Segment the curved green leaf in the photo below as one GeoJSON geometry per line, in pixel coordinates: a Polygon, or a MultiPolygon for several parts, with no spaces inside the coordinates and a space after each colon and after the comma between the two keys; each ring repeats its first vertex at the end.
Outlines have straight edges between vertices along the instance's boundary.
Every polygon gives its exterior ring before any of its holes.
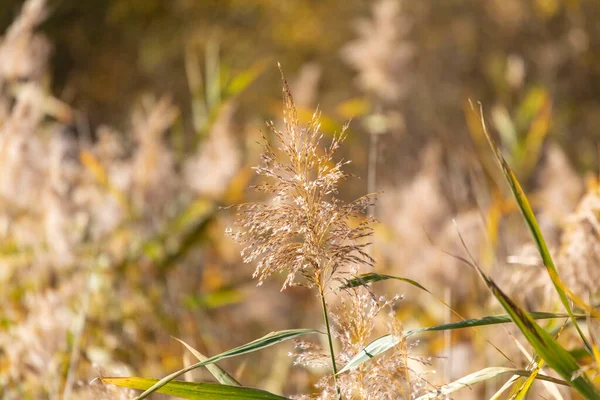
{"type": "MultiPolygon", "coordinates": [[[[197,400],[228,400],[233,398],[243,400],[286,400],[286,398],[261,390],[252,388],[236,386],[223,385],[215,383],[201,383],[178,381],[171,381],[156,390],[157,392],[186,399],[197,400]]],[[[141,390],[145,390],[155,385],[159,381],[156,379],[129,377],[122,378],[116,377],[110,377],[106,378],[101,378],[101,382],[124,387],[141,390]]]]}
{"type": "Polygon", "coordinates": [[[521,386],[518,390],[513,400],[524,400],[529,392],[534,382],[542,368],[544,364],[544,360],[541,360],[535,368],[531,372],[530,370],[530,375],[521,386]]]}
{"type": "MultiPolygon", "coordinates": [[[[216,364],[209,364],[205,366],[209,371],[221,384],[233,386],[240,386],[242,385],[238,382],[230,375],[216,364]]],[[[175,338],[173,338],[182,344],[200,361],[206,361],[208,358],[188,344],[182,340],[175,338]]]]}
{"type": "Polygon", "coordinates": [[[237,356],[257,351],[284,341],[292,339],[303,335],[319,333],[323,333],[319,331],[310,329],[297,329],[293,330],[287,330],[270,333],[258,339],[251,342],[227,351],[209,358],[205,360],[177,371],[163,378],[150,387],[135,399],[140,400],[146,398],[148,395],[162,387],[179,376],[187,372],[206,365],[217,362],[223,359],[237,356]]]}
{"type": "Polygon", "coordinates": [[[394,347],[401,342],[402,338],[395,335],[385,335],[371,342],[347,363],[338,373],[339,374],[354,368],[366,361],[394,347]]]}
{"type": "Polygon", "coordinates": [[[515,323],[524,335],[530,344],[542,359],[564,379],[587,399],[593,399],[600,400],[600,393],[585,375],[578,376],[574,378],[581,369],[573,356],[564,348],[547,332],[541,327],[525,312],[506,295],[501,290],[496,284],[492,281],[477,267],[478,272],[494,295],[509,314],[515,323]]]}
{"type": "MultiPolygon", "coordinates": [[[[420,396],[416,400],[436,399],[454,392],[465,387],[505,374],[509,374],[523,376],[529,376],[532,372],[525,370],[520,370],[511,368],[499,367],[489,367],[468,375],[455,381],[441,387],[436,390],[420,396]]],[[[562,380],[543,375],[537,375],[536,379],[543,380],[563,385],[568,385],[568,383],[562,380]]]]}
{"type": "Polygon", "coordinates": [[[375,282],[392,279],[395,280],[399,280],[410,284],[420,289],[432,294],[430,291],[416,281],[406,278],[382,274],[374,273],[368,273],[362,274],[346,281],[342,288],[350,288],[362,286],[375,282]]]}
{"type": "MultiPolygon", "coordinates": [[[[414,329],[404,332],[404,338],[428,331],[442,331],[506,323],[513,322],[509,314],[490,316],[477,319],[471,319],[430,327],[414,329]]],[[[344,372],[356,367],[362,363],[390,349],[399,343],[401,339],[392,335],[385,335],[375,340],[368,345],[349,361],[339,373],[344,372]]],[[[534,312],[529,314],[532,319],[541,319],[564,318],[568,317],[568,314],[556,313],[534,312]]],[[[587,316],[578,314],[577,317],[582,319],[587,316]]]]}
{"type": "MultiPolygon", "coordinates": [[[[410,330],[405,333],[406,337],[426,331],[441,331],[466,328],[481,326],[492,325],[513,322],[509,314],[503,314],[501,315],[491,316],[475,319],[471,319],[425,328],[418,328],[410,330]]],[[[569,314],[559,313],[537,312],[532,312],[527,314],[533,319],[538,320],[560,318],[567,318],[569,314]]],[[[575,317],[579,319],[584,319],[587,317],[582,314],[576,314],[575,317]]]]}
{"type": "Polygon", "coordinates": [[[505,178],[509,185],[512,193],[524,218],[541,256],[545,267],[564,306],[586,347],[591,353],[591,348],[588,342],[580,328],[572,312],[567,295],[563,289],[565,287],[560,279],[549,250],[538,224],[532,209],[519,182],[498,148],[488,131],[483,117],[483,113],[480,105],[480,111],[481,123],[484,133],[491,148],[504,174],[505,178]]]}

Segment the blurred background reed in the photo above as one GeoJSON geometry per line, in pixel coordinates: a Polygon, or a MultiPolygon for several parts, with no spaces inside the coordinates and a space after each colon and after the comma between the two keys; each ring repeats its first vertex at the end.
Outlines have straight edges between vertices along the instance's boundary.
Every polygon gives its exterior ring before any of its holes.
{"type": "MultiPolygon", "coordinates": [[[[377,260],[375,271],[417,280],[465,317],[475,318],[501,311],[473,271],[443,251],[464,255],[457,229],[483,268],[530,310],[558,310],[548,277],[533,267],[541,262],[493,159],[475,113],[467,100],[479,101],[510,165],[526,189],[564,280],[579,294],[600,292],[600,243],[590,226],[600,207],[597,184],[600,113],[600,3],[594,0],[379,0],[375,1],[171,0],[1,0],[0,15],[0,398],[116,398],[127,395],[89,380],[101,375],[161,376],[192,361],[174,335],[210,356],[278,329],[319,326],[318,298],[300,287],[279,292],[284,276],[267,282],[258,290],[251,276],[253,268],[242,263],[238,246],[223,234],[234,216],[222,207],[258,198],[246,188],[258,182],[252,167],[259,162],[261,133],[266,119],[281,123],[281,85],[277,61],[289,80],[301,123],[308,123],[317,104],[322,113],[322,130],[327,140],[351,120],[342,156],[352,161],[347,170],[360,178],[341,185],[341,197],[351,199],[369,192],[382,191],[371,212],[378,220],[371,255],[377,260]]],[[[506,363],[482,336],[504,349],[512,364],[523,367],[528,362],[505,330],[481,328],[482,337],[469,331],[424,336],[412,350],[430,359],[438,385],[490,365],[506,363]]],[[[280,394],[310,393],[319,373],[293,365],[290,344],[221,365],[242,381],[280,394]]],[[[404,294],[394,313],[405,328],[431,326],[457,318],[431,296],[398,282],[382,282],[377,289],[390,296],[404,294]]],[[[503,382],[492,382],[459,392],[455,398],[476,399],[492,395],[503,382]]],[[[195,370],[188,379],[212,380],[206,371],[195,370]]],[[[578,398],[562,388],[562,398],[578,398]]],[[[537,393],[551,396],[540,383],[537,393]]]]}

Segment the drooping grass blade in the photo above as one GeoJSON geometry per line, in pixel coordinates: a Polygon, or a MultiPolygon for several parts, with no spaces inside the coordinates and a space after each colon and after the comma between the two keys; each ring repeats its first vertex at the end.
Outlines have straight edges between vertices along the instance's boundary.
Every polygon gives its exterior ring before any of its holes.
{"type": "MultiPolygon", "coordinates": [[[[219,383],[226,385],[235,386],[240,386],[242,385],[238,382],[230,375],[224,370],[217,365],[216,363],[206,365],[206,367],[219,383]]],[[[182,340],[175,338],[173,338],[182,344],[200,361],[206,361],[208,358],[188,344],[182,340]]]]}
{"type": "MultiPolygon", "coordinates": [[[[286,400],[287,398],[270,393],[262,390],[245,387],[224,385],[215,383],[201,383],[178,381],[171,381],[156,389],[157,392],[186,399],[195,400],[228,400],[232,399],[249,400],[286,400]]],[[[159,380],[153,379],[133,377],[120,378],[107,377],[109,378],[101,378],[101,382],[124,387],[141,390],[145,390],[154,386],[159,380]]]]}
{"type": "MultiPolygon", "coordinates": [[[[445,385],[436,390],[420,396],[415,400],[437,399],[452,393],[463,388],[468,387],[474,384],[488,380],[504,374],[508,374],[524,376],[530,375],[530,371],[501,367],[489,367],[468,375],[455,381],[445,385]]],[[[563,385],[567,385],[568,383],[562,380],[543,375],[537,375],[537,379],[544,380],[563,385]]]]}
{"type": "MultiPolygon", "coordinates": [[[[429,327],[413,329],[405,332],[403,337],[405,338],[428,331],[443,331],[507,323],[513,322],[509,314],[490,316],[477,319],[472,319],[429,327]]],[[[392,335],[385,335],[373,341],[354,357],[338,372],[341,373],[356,367],[362,363],[392,348],[399,343],[401,339],[392,335]]],[[[534,312],[529,314],[532,319],[542,319],[567,318],[568,314],[558,313],[534,312]]],[[[584,319],[586,315],[577,315],[576,318],[584,319]]]]}
{"type": "MultiPolygon", "coordinates": [[[[532,347],[543,360],[574,388],[579,392],[587,399],[595,399],[600,400],[600,393],[585,375],[575,377],[581,368],[571,354],[564,348],[547,332],[541,327],[524,311],[505,294],[501,290],[494,282],[490,279],[477,267],[479,273],[492,293],[506,310],[532,347]]],[[[575,316],[571,317],[575,322],[575,316]]]]}
{"type": "Polygon", "coordinates": [[[483,112],[480,105],[480,116],[482,128],[489,144],[501,168],[507,182],[536,244],[544,265],[551,279],[564,307],[571,318],[576,329],[587,348],[591,349],[572,312],[567,295],[563,289],[564,285],[560,279],[549,250],[538,224],[532,209],[519,182],[501,153],[488,131],[483,116],[483,112]]]}
{"type": "Polygon", "coordinates": [[[319,333],[323,333],[319,331],[310,329],[297,329],[293,330],[288,330],[272,332],[254,341],[227,351],[209,358],[208,359],[179,370],[165,377],[158,381],[136,398],[136,400],[145,399],[148,395],[162,387],[179,376],[187,372],[206,365],[217,362],[223,359],[237,356],[254,352],[281,342],[289,340],[303,335],[319,333]]]}

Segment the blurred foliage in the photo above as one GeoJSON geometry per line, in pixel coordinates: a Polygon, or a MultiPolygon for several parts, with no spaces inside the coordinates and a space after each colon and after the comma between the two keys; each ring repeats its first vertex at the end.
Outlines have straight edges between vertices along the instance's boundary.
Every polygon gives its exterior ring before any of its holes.
{"type": "MultiPolygon", "coordinates": [[[[478,116],[468,103],[481,101],[505,158],[527,191],[545,238],[567,272],[581,270],[571,266],[572,243],[585,237],[594,252],[593,216],[597,215],[597,182],[589,179],[585,198],[582,172],[598,169],[596,142],[600,139],[600,3],[596,0],[407,0],[387,9],[362,0],[290,1],[262,0],[48,0],[48,16],[37,28],[52,44],[51,58],[40,74],[4,77],[0,67],[0,133],[2,150],[16,157],[2,157],[0,228],[1,297],[0,328],[11,334],[0,338],[0,348],[37,349],[39,338],[56,339],[50,351],[62,390],[71,375],[90,380],[97,362],[112,371],[122,364],[147,377],[182,367],[182,349],[169,335],[180,337],[206,354],[216,354],[272,330],[318,325],[313,296],[294,288],[280,295],[278,282],[256,290],[249,266],[242,266],[237,247],[222,235],[231,218],[221,207],[253,199],[246,189],[253,181],[263,120],[281,116],[279,61],[291,84],[301,122],[308,122],[317,105],[323,112],[321,129],[327,137],[352,119],[343,158],[352,160],[351,173],[368,178],[342,188],[342,197],[365,194],[370,169],[378,179],[375,190],[386,189],[374,213],[383,223],[376,227],[377,272],[420,283],[463,315],[474,318],[490,308],[486,288],[438,250],[460,253],[456,232],[458,225],[474,255],[481,257],[483,269],[500,275],[499,283],[512,289],[526,309],[537,309],[546,304],[544,285],[534,272],[514,264],[536,265],[523,244],[530,243],[491,154],[478,116]],[[59,328],[38,326],[51,311],[59,328]],[[33,341],[11,346],[18,336],[33,341]],[[26,114],[22,104],[34,104],[26,114]]],[[[306,392],[316,379],[314,371],[292,369],[286,350],[266,354],[273,369],[223,364],[234,376],[277,393],[306,392]]],[[[410,301],[395,313],[406,325],[429,326],[455,320],[444,308],[407,290],[410,301]]],[[[489,341],[460,331],[452,337],[423,339],[423,346],[441,356],[449,348],[481,355],[489,341]]],[[[19,15],[23,0],[1,0],[0,35],[19,15]]],[[[25,390],[12,375],[11,365],[0,351],[0,398],[8,381],[13,394],[25,390]]],[[[471,364],[462,360],[445,372],[456,379],[471,364]]],[[[568,283],[587,287],[583,273],[573,273],[568,283]]],[[[31,361],[24,374],[38,373],[39,365],[31,361]]],[[[263,365],[263,360],[250,355],[248,365],[263,365]]],[[[382,281],[381,286],[395,294],[398,289],[382,281]]],[[[501,333],[502,346],[514,346],[501,333]]],[[[14,58],[4,58],[0,66],[10,65],[14,58]]]]}
{"type": "MultiPolygon", "coordinates": [[[[224,70],[240,71],[268,56],[279,60],[287,71],[294,71],[308,61],[318,62],[323,70],[319,100],[325,111],[352,97],[352,74],[340,59],[339,50],[354,34],[356,20],[370,14],[369,4],[358,0],[285,2],[262,0],[251,1],[129,0],[98,1],[54,0],[51,4],[52,14],[43,27],[55,44],[53,71],[55,91],[89,115],[92,124],[124,121],[128,104],[145,90],[172,93],[187,114],[191,108],[184,65],[184,49],[191,47],[202,49],[209,43],[217,44],[224,70]]],[[[541,0],[475,1],[451,0],[439,3],[432,1],[406,2],[403,7],[410,29],[409,39],[416,47],[414,65],[407,78],[414,84],[403,110],[413,139],[402,146],[411,148],[425,136],[436,136],[452,144],[464,127],[459,111],[462,98],[470,97],[488,104],[498,103],[510,110],[520,103],[532,85],[545,88],[556,105],[552,132],[566,147],[580,166],[591,167],[595,156],[588,144],[599,137],[596,128],[600,105],[597,94],[600,87],[600,29],[596,21],[600,6],[596,0],[541,0]],[[568,140],[575,135],[584,140],[568,140]]],[[[242,115],[255,117],[263,114],[277,92],[275,69],[271,68],[267,76],[261,80],[261,90],[254,90],[243,99],[242,115]]],[[[5,0],[0,15],[0,28],[6,27],[18,10],[20,1],[5,0]]]]}

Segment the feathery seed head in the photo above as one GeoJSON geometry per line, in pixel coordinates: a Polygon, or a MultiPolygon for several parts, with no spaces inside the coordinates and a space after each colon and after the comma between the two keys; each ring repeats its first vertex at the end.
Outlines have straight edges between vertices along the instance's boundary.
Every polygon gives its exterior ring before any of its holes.
{"type": "Polygon", "coordinates": [[[256,190],[274,195],[270,203],[250,203],[239,205],[237,227],[231,233],[235,240],[246,246],[242,252],[245,262],[259,261],[253,277],[259,278],[259,285],[274,272],[288,272],[282,290],[296,283],[296,275],[300,274],[305,277],[307,286],[317,286],[323,288],[341,272],[358,265],[372,265],[373,259],[364,251],[368,244],[362,240],[372,234],[371,220],[364,216],[364,211],[373,201],[373,196],[368,195],[349,203],[344,203],[336,197],[338,182],[348,176],[342,171],[346,161],[333,162],[333,157],[346,135],[345,127],[333,140],[327,149],[320,149],[321,136],[318,110],[306,128],[300,126],[296,109],[287,83],[283,77],[284,129],[279,131],[271,121],[267,123],[278,145],[275,149],[265,140],[262,164],[255,168],[258,174],[271,180],[258,186],[256,190]],[[353,226],[355,216],[363,221],[353,226]]]}
{"type": "MultiPolygon", "coordinates": [[[[402,338],[395,348],[337,376],[343,399],[408,399],[419,392],[422,386],[429,386],[418,373],[412,370],[410,365],[414,362],[427,365],[429,361],[410,355],[411,345],[402,338]]],[[[357,354],[365,348],[379,333],[377,328],[383,324],[387,333],[403,338],[402,327],[393,310],[397,297],[388,300],[384,298],[376,300],[366,288],[361,288],[354,291],[344,292],[339,305],[332,310],[333,327],[332,334],[339,340],[340,350],[336,356],[336,364],[344,366],[357,354]]],[[[320,368],[330,367],[331,361],[328,354],[317,345],[305,342],[299,342],[296,347],[298,351],[294,364],[320,368]]],[[[322,378],[316,385],[320,392],[317,399],[322,400],[338,399],[332,374],[322,378]]]]}

